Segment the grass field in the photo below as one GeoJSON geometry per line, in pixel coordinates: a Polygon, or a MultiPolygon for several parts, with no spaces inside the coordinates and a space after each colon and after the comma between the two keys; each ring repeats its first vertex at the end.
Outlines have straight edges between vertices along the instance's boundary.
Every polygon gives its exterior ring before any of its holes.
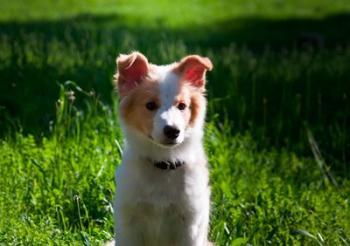
{"type": "Polygon", "coordinates": [[[215,69],[208,74],[208,112],[205,143],[211,166],[212,206],[210,238],[219,245],[350,245],[350,54],[350,1],[344,0],[197,1],[123,1],[101,0],[75,1],[31,0],[29,4],[21,0],[0,1],[0,124],[0,245],[100,245],[113,236],[112,203],[115,188],[113,171],[120,161],[122,138],[118,123],[117,98],[112,82],[117,54],[139,49],[153,62],[161,64],[177,60],[189,53],[198,53],[211,57],[215,69]]]}

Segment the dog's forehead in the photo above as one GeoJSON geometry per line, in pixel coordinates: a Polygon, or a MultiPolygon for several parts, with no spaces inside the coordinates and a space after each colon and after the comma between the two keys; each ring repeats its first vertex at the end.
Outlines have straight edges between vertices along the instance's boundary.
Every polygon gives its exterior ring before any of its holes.
{"type": "Polygon", "coordinates": [[[174,99],[177,95],[179,92],[179,79],[178,75],[173,72],[173,64],[169,64],[171,65],[155,66],[157,65],[152,66],[152,67],[150,75],[154,80],[158,82],[159,85],[160,99],[163,103],[168,104],[172,103],[174,99]]]}

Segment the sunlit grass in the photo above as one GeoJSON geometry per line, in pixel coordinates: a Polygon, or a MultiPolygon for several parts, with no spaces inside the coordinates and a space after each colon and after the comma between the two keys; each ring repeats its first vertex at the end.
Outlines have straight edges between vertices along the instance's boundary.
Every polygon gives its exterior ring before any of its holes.
{"type": "Polygon", "coordinates": [[[150,0],[146,1],[134,0],[99,0],[71,1],[67,0],[53,1],[31,0],[30,3],[20,0],[0,1],[0,10],[2,14],[0,17],[0,21],[14,20],[19,21],[42,20],[54,20],[72,17],[82,14],[103,15],[115,15],[127,20],[127,22],[136,24],[141,22],[145,24],[154,26],[179,27],[186,25],[203,25],[222,21],[233,18],[247,17],[282,18],[293,18],[297,17],[312,18],[320,18],[333,14],[345,12],[350,10],[350,3],[346,0],[336,0],[338,1],[326,0],[318,1],[314,0],[304,1],[300,0],[294,1],[272,0],[261,1],[257,0],[247,1],[240,0],[232,1],[228,0],[214,1],[207,0],[203,1],[190,0],[190,1],[177,0],[173,1],[161,0],[150,0]]]}

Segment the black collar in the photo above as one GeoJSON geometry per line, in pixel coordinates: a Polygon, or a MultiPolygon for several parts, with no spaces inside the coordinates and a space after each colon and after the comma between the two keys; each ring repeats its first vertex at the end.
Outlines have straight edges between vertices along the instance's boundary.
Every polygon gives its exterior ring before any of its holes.
{"type": "Polygon", "coordinates": [[[182,161],[176,160],[178,161],[153,161],[153,165],[157,168],[164,170],[174,170],[178,168],[179,167],[183,166],[185,163],[186,162],[182,161]]]}

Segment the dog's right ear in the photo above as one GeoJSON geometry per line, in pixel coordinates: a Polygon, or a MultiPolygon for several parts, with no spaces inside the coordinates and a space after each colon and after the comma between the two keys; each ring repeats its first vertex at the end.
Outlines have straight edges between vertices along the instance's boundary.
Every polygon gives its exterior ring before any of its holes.
{"type": "Polygon", "coordinates": [[[200,56],[198,55],[190,55],[185,57],[176,65],[174,71],[180,75],[183,81],[185,81],[189,83],[193,86],[202,90],[204,90],[205,84],[205,79],[206,71],[210,71],[213,67],[212,63],[209,58],[200,56]]]}
{"type": "Polygon", "coordinates": [[[128,91],[132,89],[140,83],[143,77],[147,75],[148,71],[148,61],[146,57],[142,54],[138,52],[132,52],[131,54],[127,55],[122,54],[118,56],[116,61],[117,65],[117,72],[115,78],[120,96],[123,97],[128,91]]]}

